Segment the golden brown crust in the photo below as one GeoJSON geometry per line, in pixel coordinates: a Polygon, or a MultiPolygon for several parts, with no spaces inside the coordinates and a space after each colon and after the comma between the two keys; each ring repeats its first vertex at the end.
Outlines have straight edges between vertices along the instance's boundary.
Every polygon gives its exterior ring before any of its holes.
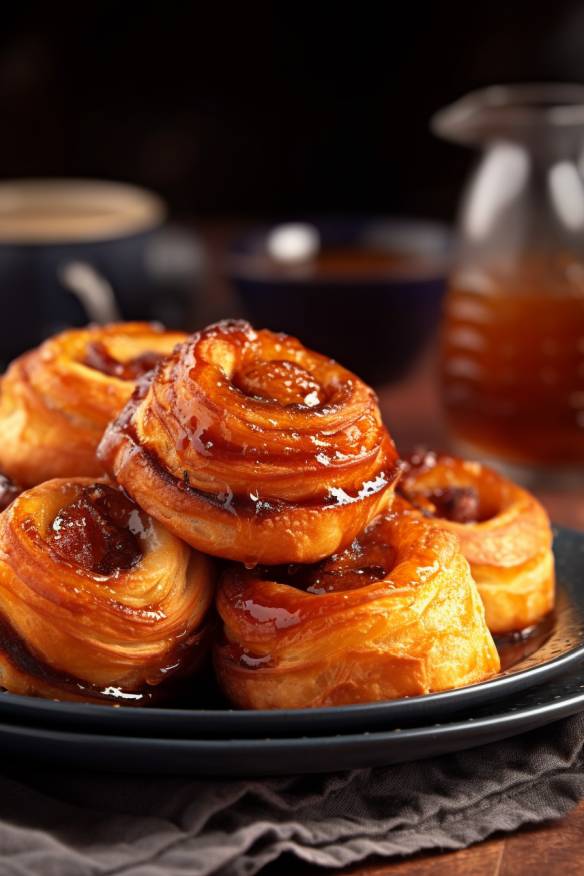
{"type": "Polygon", "coordinates": [[[177,349],[142,386],[100,443],[99,455],[105,466],[144,509],[193,546],[212,554],[248,563],[312,562],[328,555],[349,542],[376,515],[389,506],[399,469],[395,447],[383,426],[374,393],[356,377],[331,360],[305,349],[296,339],[266,331],[255,331],[245,322],[223,322],[199,332],[177,349]]]}
{"type": "Polygon", "coordinates": [[[144,514],[138,527],[141,557],[137,565],[100,575],[57,553],[51,540],[55,516],[77,498],[85,486],[96,484],[91,478],[55,479],[22,493],[0,517],[0,685],[12,692],[61,699],[143,705],[175,679],[192,673],[199,665],[209,645],[208,613],[213,597],[213,572],[210,559],[190,549],[144,514]]]}
{"type": "Polygon", "coordinates": [[[463,522],[435,517],[437,523],[456,534],[470,566],[485,606],[488,625],[492,632],[499,634],[520,630],[538,623],[554,607],[555,581],[550,521],[541,504],[527,491],[482,464],[444,455],[429,453],[414,457],[400,484],[400,493],[423,513],[428,513],[428,496],[433,490],[469,488],[476,493],[478,504],[478,520],[463,522]]]}
{"type": "Polygon", "coordinates": [[[99,475],[104,472],[96,457],[96,448],[107,424],[121,409],[130,397],[136,381],[102,371],[88,364],[90,352],[98,348],[114,362],[124,363],[150,353],[166,355],[186,336],[182,333],[164,331],[157,325],[146,323],[122,323],[67,331],[48,340],[39,347],[15,360],[0,383],[0,428],[3,436],[0,445],[0,471],[24,486],[32,486],[50,478],[99,475]]]}
{"type": "Polygon", "coordinates": [[[215,646],[215,664],[219,679],[230,700],[245,708],[301,708],[373,701],[428,693],[481,681],[499,671],[499,658],[484,619],[484,611],[466,562],[453,535],[409,515],[391,514],[377,519],[345,552],[309,569],[248,571],[237,565],[228,569],[218,587],[217,608],[224,625],[224,639],[215,646]]]}

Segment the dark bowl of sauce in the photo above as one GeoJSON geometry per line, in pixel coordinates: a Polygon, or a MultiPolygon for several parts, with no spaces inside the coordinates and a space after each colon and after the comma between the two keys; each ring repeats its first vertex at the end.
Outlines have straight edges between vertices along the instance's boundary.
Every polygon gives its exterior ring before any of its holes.
{"type": "Polygon", "coordinates": [[[234,243],[229,256],[229,274],[237,289],[249,319],[259,327],[285,331],[300,338],[305,345],[336,359],[371,383],[378,384],[404,376],[434,335],[439,322],[451,247],[449,229],[438,223],[415,219],[344,219],[318,220],[255,228],[234,243]]]}

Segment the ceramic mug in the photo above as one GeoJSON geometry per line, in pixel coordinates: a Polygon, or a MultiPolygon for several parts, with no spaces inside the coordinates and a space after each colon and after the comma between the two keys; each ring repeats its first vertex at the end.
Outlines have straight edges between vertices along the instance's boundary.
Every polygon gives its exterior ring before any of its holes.
{"type": "Polygon", "coordinates": [[[59,330],[91,321],[101,323],[121,319],[156,319],[173,328],[189,326],[202,258],[199,244],[192,235],[168,225],[166,205],[157,195],[132,185],[94,180],[50,180],[19,180],[0,183],[0,299],[3,305],[0,323],[0,365],[59,330]]]}

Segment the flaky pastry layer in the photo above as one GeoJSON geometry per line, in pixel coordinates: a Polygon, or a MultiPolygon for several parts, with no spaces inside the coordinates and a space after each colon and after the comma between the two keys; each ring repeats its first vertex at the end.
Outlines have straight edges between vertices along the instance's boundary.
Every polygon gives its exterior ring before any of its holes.
{"type": "Polygon", "coordinates": [[[256,709],[317,707],[381,700],[429,693],[481,681],[499,671],[499,658],[484,618],[484,610],[466,561],[453,535],[408,515],[391,514],[377,519],[346,551],[312,568],[248,570],[233,565],[223,576],[218,589],[217,604],[225,638],[215,647],[215,666],[220,681],[229,698],[240,707],[256,709]]]}
{"type": "Polygon", "coordinates": [[[208,614],[213,598],[213,571],[210,559],[186,546],[156,522],[135,511],[130,518],[143,555],[135,566],[98,575],[55,551],[51,536],[56,515],[77,499],[85,486],[96,483],[89,478],[55,479],[22,493],[0,517],[0,686],[12,692],[59,699],[114,703],[124,705],[145,703],[168,684],[195,671],[206,653],[209,643],[208,614]]]}
{"type": "Polygon", "coordinates": [[[118,419],[107,429],[98,454],[107,469],[142,508],[194,547],[212,554],[246,563],[313,562],[348,544],[371,519],[390,505],[399,468],[394,444],[382,423],[375,395],[362,381],[332,360],[308,350],[292,337],[255,329],[245,322],[222,322],[197,333],[176,350],[139,388],[118,419]]]}
{"type": "Polygon", "coordinates": [[[422,514],[428,511],[428,495],[437,490],[472,490],[476,494],[477,519],[464,522],[436,517],[435,522],[455,534],[469,563],[485,607],[487,622],[493,633],[502,634],[524,629],[536,624],[554,608],[555,578],[551,527],[547,513],[531,493],[484,465],[450,456],[428,453],[419,455],[405,473],[400,484],[400,491],[422,514]]]}
{"type": "Polygon", "coordinates": [[[182,333],[165,331],[158,325],[147,323],[122,323],[66,331],[49,339],[38,348],[16,359],[0,382],[0,471],[22,486],[32,486],[54,477],[97,476],[104,472],[96,457],[96,448],[106,426],[123,407],[132,394],[136,380],[116,375],[116,370],[121,373],[130,362],[135,364],[134,371],[140,371],[140,362],[145,368],[159,356],[167,355],[186,336],[182,333]]]}

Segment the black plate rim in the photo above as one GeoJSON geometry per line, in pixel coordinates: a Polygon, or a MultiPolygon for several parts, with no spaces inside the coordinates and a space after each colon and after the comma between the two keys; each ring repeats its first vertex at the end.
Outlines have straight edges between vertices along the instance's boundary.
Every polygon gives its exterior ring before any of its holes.
{"type": "Polygon", "coordinates": [[[121,743],[129,748],[179,749],[188,750],[195,748],[203,752],[221,753],[227,750],[232,752],[235,745],[244,752],[267,748],[276,752],[297,748],[302,749],[327,747],[333,742],[344,747],[387,741],[393,739],[415,740],[455,735],[463,732],[470,736],[478,735],[482,730],[496,728],[513,728],[518,724],[522,726],[534,718],[550,718],[549,723],[584,709],[584,682],[582,692],[568,697],[521,709],[511,710],[479,718],[467,717],[463,720],[431,724],[424,726],[347,734],[339,733],[333,735],[294,737],[227,739],[218,740],[120,736],[95,734],[40,727],[0,723],[0,732],[38,740],[52,739],[73,744],[82,740],[84,744],[96,745],[102,748],[121,743]]]}
{"type": "Polygon", "coordinates": [[[578,668],[562,684],[552,683],[527,695],[527,699],[513,697],[478,715],[468,715],[460,719],[410,728],[395,728],[378,732],[342,733],[314,737],[226,739],[168,738],[151,738],[99,735],[60,729],[0,723],[0,742],[4,755],[13,755],[15,769],[30,769],[30,761],[73,766],[89,771],[189,776],[242,778],[334,772],[379,767],[449,754],[497,742],[553,723],[584,710],[584,668],[578,668]]]}

